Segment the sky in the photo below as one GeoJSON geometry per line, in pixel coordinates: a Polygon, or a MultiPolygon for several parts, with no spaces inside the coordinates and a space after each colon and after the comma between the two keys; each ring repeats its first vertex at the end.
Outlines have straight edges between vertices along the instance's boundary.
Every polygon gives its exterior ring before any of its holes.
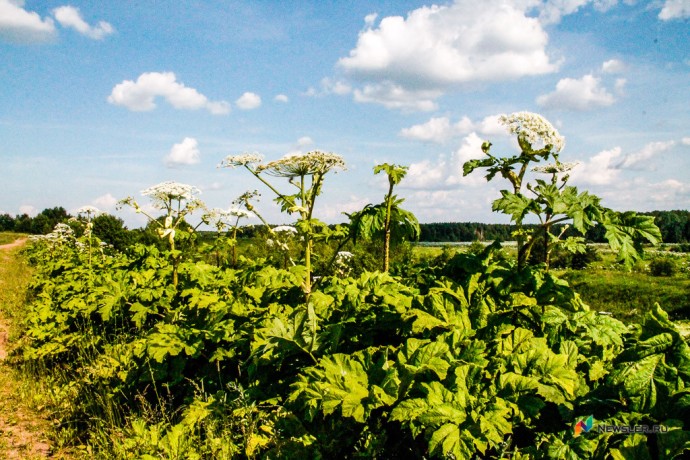
{"type": "MultiPolygon", "coordinates": [[[[328,176],[314,214],[329,224],[346,220],[343,214],[383,200],[387,179],[373,173],[373,166],[385,162],[409,166],[408,174],[395,191],[421,222],[509,222],[506,216],[491,212],[491,203],[510,184],[499,178],[487,183],[480,171],[463,178],[462,163],[482,156],[481,143],[490,139],[494,155],[515,155],[518,145],[498,122],[499,115],[522,111],[540,113],[567,139],[560,161],[578,162],[569,183],[601,197],[603,206],[622,211],[690,209],[690,0],[460,0],[432,3],[421,1],[237,1],[123,2],[0,0],[0,214],[33,214],[59,205],[71,212],[88,204],[124,219],[129,228],[145,225],[145,218],[126,208],[117,210],[117,201],[131,195],[144,205],[141,191],[160,182],[175,181],[198,187],[207,207],[227,208],[243,192],[256,189],[262,194],[257,209],[272,223],[291,223],[295,217],[281,214],[269,190],[244,170],[216,167],[228,155],[259,151],[269,161],[290,153],[318,150],[341,154],[348,169],[328,176]]],[[[275,178],[275,186],[290,192],[290,185],[275,178]]]]}

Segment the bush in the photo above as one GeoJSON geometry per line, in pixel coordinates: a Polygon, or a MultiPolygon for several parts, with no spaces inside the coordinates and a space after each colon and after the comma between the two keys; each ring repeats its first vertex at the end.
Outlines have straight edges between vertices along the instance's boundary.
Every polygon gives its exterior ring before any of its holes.
{"type": "Polygon", "coordinates": [[[649,267],[651,275],[656,276],[672,276],[676,273],[677,269],[676,265],[674,261],[668,258],[656,258],[651,261],[649,267]]]}

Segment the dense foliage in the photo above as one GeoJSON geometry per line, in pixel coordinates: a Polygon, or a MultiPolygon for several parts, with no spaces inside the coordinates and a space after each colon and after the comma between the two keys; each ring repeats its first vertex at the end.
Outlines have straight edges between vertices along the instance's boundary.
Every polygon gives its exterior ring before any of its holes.
{"type": "MultiPolygon", "coordinates": [[[[121,252],[100,244],[89,219],[82,234],[61,223],[49,236],[37,240],[26,255],[37,266],[17,360],[50,384],[49,401],[68,441],[82,446],[90,457],[140,459],[171,458],[368,458],[391,459],[465,458],[564,459],[679,458],[690,451],[690,348],[661,307],[655,305],[640,324],[628,325],[588,307],[568,284],[541,266],[524,263],[541,236],[547,256],[556,249],[579,253],[583,241],[552,233],[556,224],[570,220],[580,234],[600,221],[613,248],[626,264],[640,256],[642,240],[657,242],[660,233],[648,217],[610,212],[599,205],[599,198],[553,182],[526,186],[535,196],[523,196],[519,183],[529,163],[562,149],[563,141],[547,121],[530,113],[506,118],[527,156],[500,159],[493,156],[465,166],[465,173],[479,166],[511,179],[514,191],[503,190],[493,209],[509,214],[518,225],[518,260],[505,257],[498,243],[413,264],[408,263],[376,272],[356,265],[368,250],[342,251],[350,241],[383,234],[383,259],[388,255],[387,238],[395,233],[395,222],[415,223],[391,192],[404,175],[404,167],[382,166],[391,183],[383,206],[365,208],[348,226],[328,227],[312,214],[326,174],[345,165],[338,155],[315,151],[266,163],[258,153],[228,156],[220,166],[244,168],[270,189],[284,212],[297,218],[295,226],[266,227],[257,257],[237,256],[237,227],[202,246],[185,217],[204,206],[195,198],[195,187],[166,182],[143,191],[165,215],[149,218],[163,245],[136,244],[121,252]],[[538,215],[542,223],[531,231],[521,224],[526,213],[538,215]],[[537,152],[532,147],[538,134],[551,142],[537,152]]],[[[249,193],[237,202],[258,216],[249,193]]],[[[143,213],[133,197],[122,202],[143,213]]]]}

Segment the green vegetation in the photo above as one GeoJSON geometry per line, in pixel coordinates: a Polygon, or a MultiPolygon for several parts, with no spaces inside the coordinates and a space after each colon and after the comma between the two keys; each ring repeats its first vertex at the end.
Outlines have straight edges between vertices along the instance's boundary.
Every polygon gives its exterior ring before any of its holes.
{"type": "Polygon", "coordinates": [[[0,232],[0,245],[9,244],[21,238],[26,237],[26,234],[10,232],[0,232]]]}
{"type": "MultiPolygon", "coordinates": [[[[263,226],[242,242],[234,228],[201,238],[184,218],[200,206],[191,186],[166,182],[145,191],[166,215],[151,218],[153,244],[135,244],[122,251],[102,246],[88,215],[70,227],[62,224],[26,252],[36,272],[24,312],[18,361],[48,388],[45,399],[60,427],[57,438],[94,458],[265,459],[377,458],[381,459],[474,458],[489,459],[680,458],[690,451],[690,347],[654,297],[639,316],[640,322],[628,324],[588,306],[567,281],[548,270],[549,263],[585,264],[597,254],[587,254],[582,235],[570,238],[555,225],[569,223],[581,234],[601,222],[619,267],[639,266],[643,241],[655,243],[660,236],[650,217],[615,213],[600,206],[598,198],[565,185],[560,164],[545,167],[552,180],[521,184],[529,163],[555,157],[560,135],[539,115],[520,113],[505,120],[519,139],[522,155],[501,159],[486,153],[489,158],[465,166],[465,173],[480,166],[509,180],[513,187],[494,203],[494,209],[510,215],[518,229],[516,251],[505,251],[500,244],[473,243],[465,252],[443,247],[438,255],[415,253],[406,242],[391,248],[392,262],[387,264],[388,237],[395,234],[393,186],[405,175],[401,167],[381,168],[397,175],[377,212],[354,213],[349,225],[329,227],[312,215],[327,172],[344,164],[338,155],[315,152],[264,163],[258,153],[229,156],[221,165],[245,168],[276,196],[276,202],[286,214],[296,216],[295,226],[263,226]],[[574,428],[590,418],[606,426],[663,426],[667,433],[580,432],[574,428]],[[278,177],[293,193],[282,192],[264,176],[278,177]],[[541,221],[529,229],[521,221],[530,212],[541,221]]],[[[242,206],[257,214],[247,199],[242,206]]],[[[141,210],[131,197],[124,202],[141,210]]]]}

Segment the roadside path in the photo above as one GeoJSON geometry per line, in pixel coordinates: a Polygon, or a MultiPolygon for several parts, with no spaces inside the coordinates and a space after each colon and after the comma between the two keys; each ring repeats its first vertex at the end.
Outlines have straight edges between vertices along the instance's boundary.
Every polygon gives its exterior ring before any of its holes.
{"type": "Polygon", "coordinates": [[[0,245],[0,459],[30,459],[35,460],[53,458],[65,458],[51,453],[51,448],[46,436],[51,423],[27,404],[27,395],[32,395],[31,383],[22,381],[22,375],[5,361],[11,347],[8,342],[12,319],[11,313],[24,299],[24,294],[29,277],[27,269],[17,257],[17,251],[12,250],[25,244],[28,238],[21,238],[12,243],[0,245]]]}

